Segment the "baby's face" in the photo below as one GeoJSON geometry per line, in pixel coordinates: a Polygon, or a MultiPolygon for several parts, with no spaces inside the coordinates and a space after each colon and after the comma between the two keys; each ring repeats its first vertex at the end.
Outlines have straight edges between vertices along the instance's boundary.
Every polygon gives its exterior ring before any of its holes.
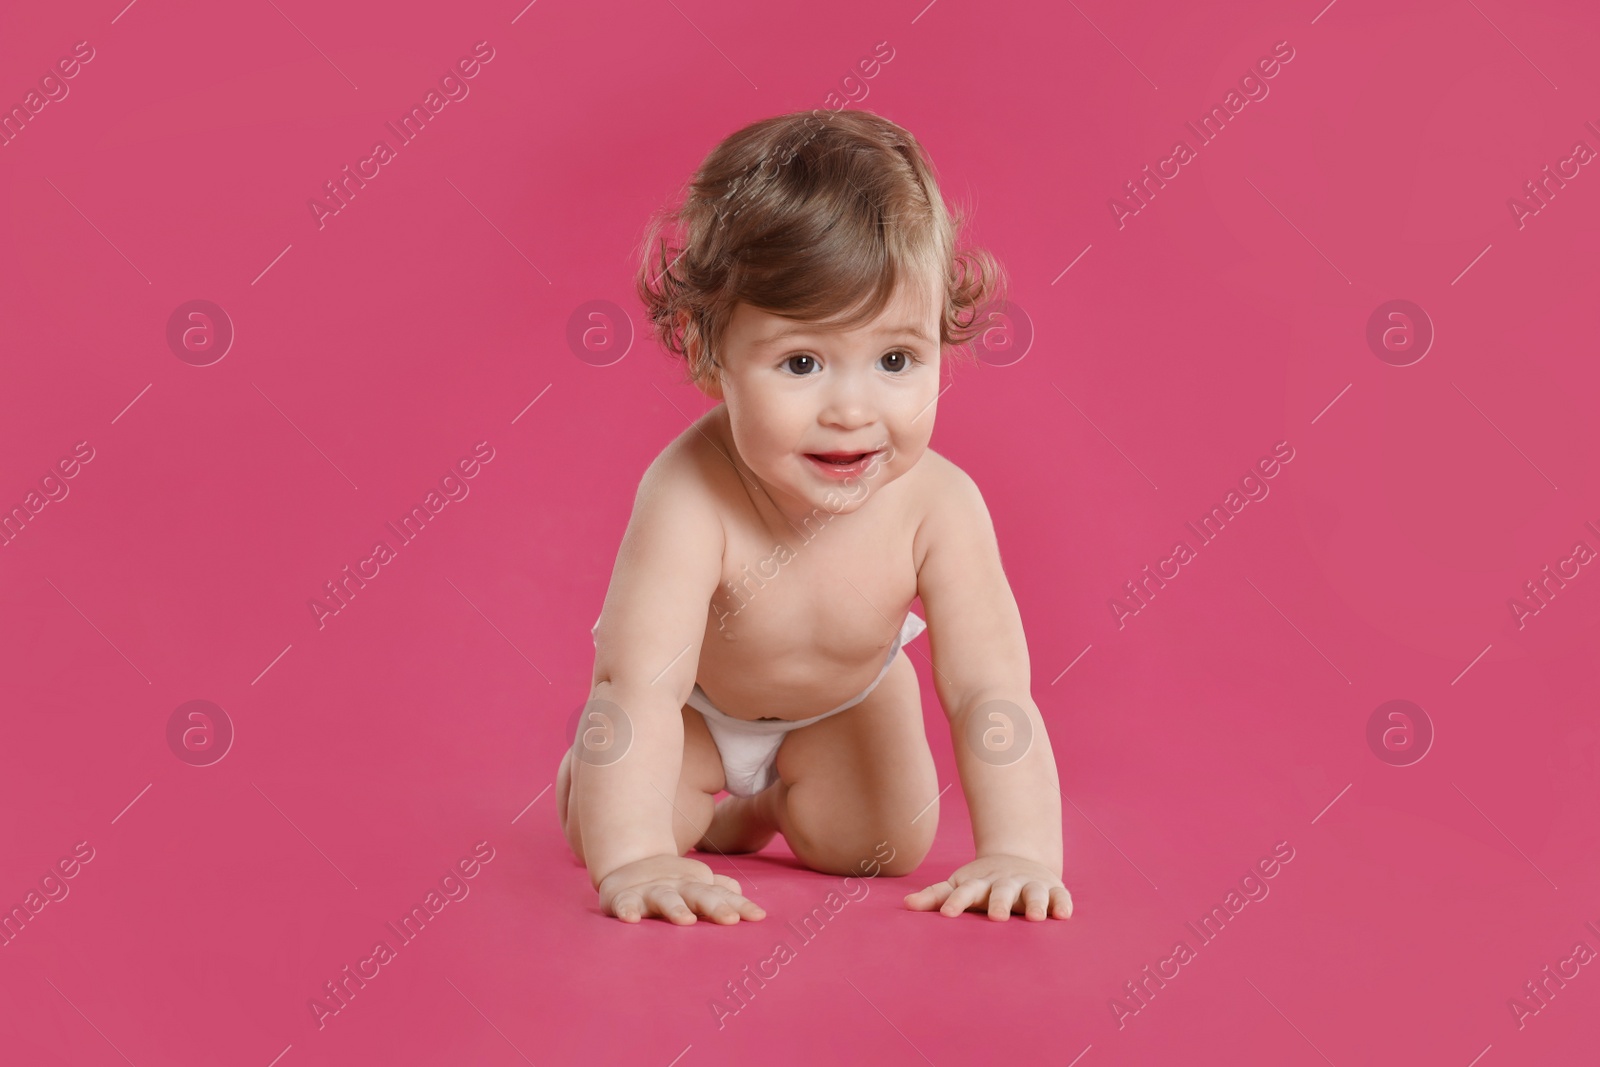
{"type": "Polygon", "coordinates": [[[932,434],[940,376],[939,326],[943,292],[932,283],[921,289],[903,284],[876,319],[848,331],[797,322],[739,303],[724,336],[721,380],[706,382],[706,394],[726,402],[734,443],[742,459],[764,483],[801,503],[805,513],[820,505],[837,514],[856,510],[870,493],[909,471],[925,452],[932,434]],[[853,463],[828,462],[858,456],[853,463]]]}

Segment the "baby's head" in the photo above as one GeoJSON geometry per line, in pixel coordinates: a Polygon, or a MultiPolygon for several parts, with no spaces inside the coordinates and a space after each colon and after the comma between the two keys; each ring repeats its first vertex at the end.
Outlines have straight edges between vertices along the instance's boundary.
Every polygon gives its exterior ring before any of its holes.
{"type": "Polygon", "coordinates": [[[932,431],[944,352],[958,353],[987,324],[976,321],[982,307],[1002,294],[1003,273],[988,252],[956,247],[962,216],[949,214],[923,149],[908,131],[867,111],[793,113],[757,122],[730,135],[704,160],[677,209],[651,220],[636,286],[660,342],[686,365],[687,378],[709,396],[725,402],[738,454],[763,481],[805,501],[816,501],[854,473],[880,486],[908,471],[926,450],[932,431]],[[842,473],[814,458],[818,453],[876,453],[842,473]]]}

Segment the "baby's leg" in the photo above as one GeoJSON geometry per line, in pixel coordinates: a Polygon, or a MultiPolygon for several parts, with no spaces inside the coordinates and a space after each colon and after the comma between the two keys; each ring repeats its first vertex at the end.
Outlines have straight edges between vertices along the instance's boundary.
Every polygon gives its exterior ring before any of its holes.
{"type": "MultiPolygon", "coordinates": [[[[674,837],[680,857],[704,835],[712,820],[715,794],[725,788],[725,780],[719,754],[700,713],[686,704],[682,709],[684,724],[684,751],[672,813],[674,837]]],[[[561,762],[555,787],[559,817],[571,849],[580,862],[584,862],[581,828],[577,810],[571,802],[573,772],[582,773],[582,768],[573,766],[575,746],[571,746],[561,762]]]]}
{"type": "Polygon", "coordinates": [[[907,874],[918,866],[932,845],[937,825],[939,785],[924,728],[917,675],[903,650],[873,692],[854,708],[788,734],[776,760],[780,781],[769,788],[771,813],[795,856],[812,869],[829,873],[863,875],[862,864],[878,859],[882,874],[907,874]],[[885,863],[879,850],[886,841],[894,858],[885,863]]]}

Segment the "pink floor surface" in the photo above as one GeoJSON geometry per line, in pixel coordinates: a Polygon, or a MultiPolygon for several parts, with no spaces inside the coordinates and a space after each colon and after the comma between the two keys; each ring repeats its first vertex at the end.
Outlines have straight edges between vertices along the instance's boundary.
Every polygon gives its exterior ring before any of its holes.
{"type": "Polygon", "coordinates": [[[0,16],[4,213],[0,508],[14,518],[0,545],[6,743],[0,747],[0,1061],[7,1065],[979,1064],[1580,1065],[1600,1060],[1600,731],[1596,719],[1600,522],[1596,373],[1600,15],[1575,2],[1110,4],[566,3],[107,2],[13,6],[0,16]],[[940,398],[934,445],[983,487],[1027,631],[1035,689],[1061,769],[1069,923],[912,913],[900,899],[971,858],[968,820],[922,639],[911,644],[943,794],[937,846],[915,875],[855,883],[801,869],[780,841],[758,856],[707,859],[769,910],[763,923],[629,926],[603,916],[557,825],[552,783],[592,666],[591,634],[640,472],[707,405],[644,334],[629,272],[641,227],[720,138],[756,118],[854,101],[913,130],[1013,280],[1006,334],[940,398]],[[443,92],[427,126],[341,202],[325,193],[430,89],[443,92]],[[311,606],[382,539],[396,551],[337,611],[311,606]],[[452,495],[413,542],[387,527],[434,490],[452,495]],[[437,911],[412,941],[390,928],[433,890],[437,911]],[[1220,504],[1230,521],[1208,542],[1189,526],[1220,504]],[[574,344],[595,301],[610,335],[574,344]],[[1248,476],[1273,450],[1292,455],[1268,480],[1248,476]],[[1192,128],[1216,106],[1227,121],[1209,141],[1192,128]]]}

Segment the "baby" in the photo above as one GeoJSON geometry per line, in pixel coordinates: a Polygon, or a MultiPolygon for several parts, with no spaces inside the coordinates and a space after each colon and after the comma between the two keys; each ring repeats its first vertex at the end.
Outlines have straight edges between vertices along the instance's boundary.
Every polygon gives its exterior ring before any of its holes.
{"type": "Polygon", "coordinates": [[[780,832],[801,864],[824,873],[906,875],[917,868],[934,841],[941,790],[924,730],[918,678],[902,648],[926,629],[934,687],[947,719],[972,824],[976,858],[904,900],[910,909],[1067,919],[1073,906],[1064,882],[1059,779],[1045,725],[1031,696],[1027,643],[983,497],[969,475],[930,448],[944,356],[978,334],[980,308],[996,298],[1004,278],[988,253],[955,248],[962,219],[949,215],[923,148],[904,128],[863,110],[768,118],[732,134],[704,160],[679,209],[649,226],[637,287],[663,346],[686,361],[689,379],[717,404],[670,443],[644,472],[593,637],[596,651],[590,701],[558,773],[555,796],[568,843],[589,872],[603,913],[631,923],[652,915],[679,924],[764,918],[734,879],[685,854],[691,849],[722,854],[756,852],[780,832]],[[908,612],[919,596],[927,619],[908,612]]]}

